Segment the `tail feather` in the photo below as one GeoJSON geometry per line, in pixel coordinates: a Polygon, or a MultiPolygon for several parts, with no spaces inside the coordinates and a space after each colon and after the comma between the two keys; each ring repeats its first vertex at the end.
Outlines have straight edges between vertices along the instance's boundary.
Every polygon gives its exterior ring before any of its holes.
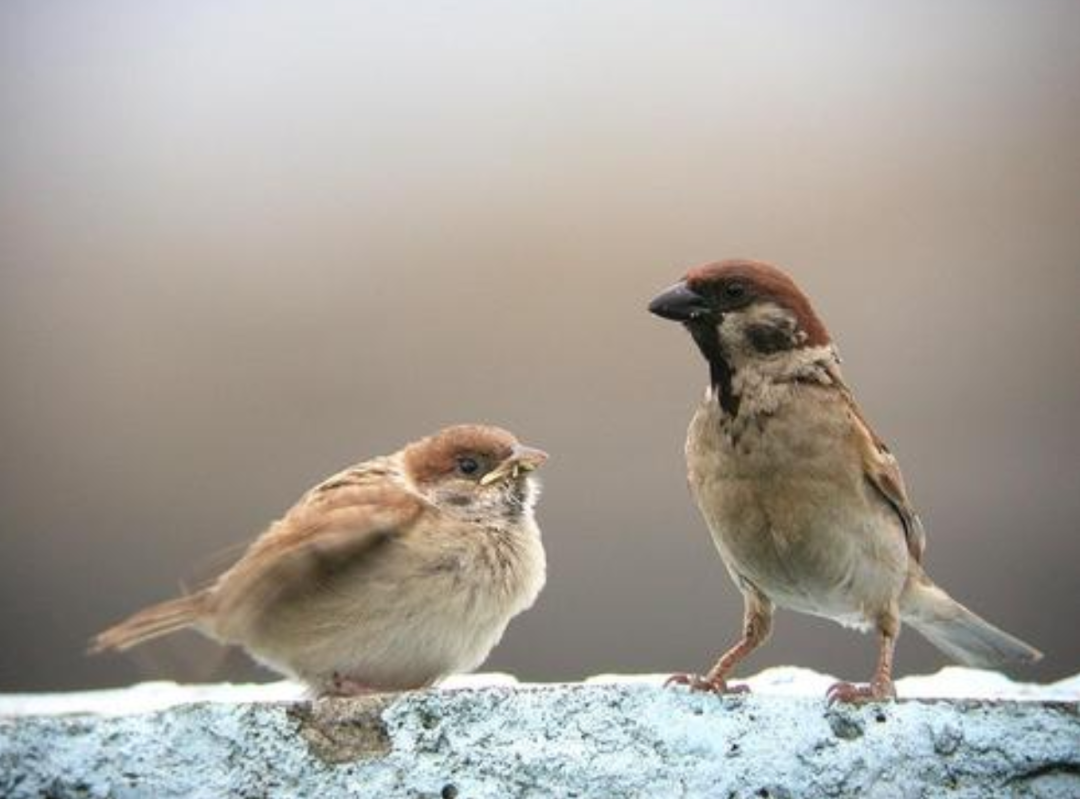
{"type": "Polygon", "coordinates": [[[1011,665],[1035,662],[1042,658],[1042,653],[1026,643],[996,627],[962,605],[927,579],[911,586],[902,599],[901,608],[904,620],[916,629],[931,643],[950,658],[964,665],[980,668],[999,668],[1011,665]]]}
{"type": "Polygon", "coordinates": [[[205,594],[200,592],[150,606],[102,632],[92,639],[89,648],[89,653],[97,653],[110,650],[123,651],[149,640],[168,634],[193,625],[199,618],[205,602],[205,594]]]}

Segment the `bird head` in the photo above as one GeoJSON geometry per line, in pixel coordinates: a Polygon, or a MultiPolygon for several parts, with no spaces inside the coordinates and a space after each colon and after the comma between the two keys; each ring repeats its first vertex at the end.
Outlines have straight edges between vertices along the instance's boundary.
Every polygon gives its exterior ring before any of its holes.
{"type": "Polygon", "coordinates": [[[774,361],[807,348],[832,346],[830,336],[805,295],[788,275],[775,266],[759,261],[736,259],[710,264],[690,270],[684,278],[655,297],[649,305],[650,312],[665,319],[682,322],[709,363],[711,382],[726,410],[735,414],[738,403],[732,392],[733,374],[746,366],[768,360],[774,361]]]}
{"type": "Polygon", "coordinates": [[[723,357],[731,367],[745,361],[799,348],[829,345],[830,336],[806,296],[786,273],[767,263],[742,259],[718,262],[690,270],[683,279],[656,296],[649,305],[649,310],[657,316],[684,323],[707,358],[723,357]]]}
{"type": "Polygon", "coordinates": [[[522,445],[513,434],[501,428],[483,425],[457,425],[443,430],[411,445],[404,450],[403,459],[406,473],[421,492],[437,506],[469,513],[497,512],[501,515],[515,515],[524,510],[531,510],[536,498],[538,485],[533,474],[549,457],[542,450],[522,445]]]}

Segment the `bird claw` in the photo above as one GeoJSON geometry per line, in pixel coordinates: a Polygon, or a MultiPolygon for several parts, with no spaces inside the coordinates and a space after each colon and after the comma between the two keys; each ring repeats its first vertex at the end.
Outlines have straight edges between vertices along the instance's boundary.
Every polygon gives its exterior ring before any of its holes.
{"type": "Polygon", "coordinates": [[[825,695],[830,706],[837,703],[854,704],[862,704],[894,700],[896,696],[895,688],[892,682],[875,682],[867,684],[857,684],[846,682],[837,682],[830,687],[825,695]]]}
{"type": "Polygon", "coordinates": [[[366,695],[379,692],[378,690],[368,685],[359,682],[334,671],[331,677],[328,686],[321,696],[345,698],[366,695]]]}
{"type": "Polygon", "coordinates": [[[668,687],[674,685],[685,685],[693,692],[711,693],[719,695],[734,695],[751,693],[749,687],[743,684],[729,685],[724,678],[710,678],[692,674],[678,673],[671,676],[665,681],[664,686],[668,687]]]}

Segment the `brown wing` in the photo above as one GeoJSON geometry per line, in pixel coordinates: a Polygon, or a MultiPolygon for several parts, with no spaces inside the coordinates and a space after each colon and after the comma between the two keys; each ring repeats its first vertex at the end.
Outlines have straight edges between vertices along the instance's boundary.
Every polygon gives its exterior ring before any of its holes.
{"type": "Polygon", "coordinates": [[[917,563],[921,563],[926,543],[926,538],[924,528],[907,495],[899,465],[894,456],[886,449],[875,449],[864,462],[867,479],[899,516],[903,526],[907,545],[910,554],[917,563]]]}
{"type": "Polygon", "coordinates": [[[427,506],[423,499],[392,479],[380,469],[366,469],[361,466],[336,475],[310,491],[280,520],[276,522],[251,545],[241,560],[219,579],[212,591],[214,611],[218,617],[264,611],[274,601],[318,588],[335,574],[354,566],[364,558],[409,529],[427,506]]]}
{"type": "Polygon", "coordinates": [[[863,415],[850,390],[844,382],[836,365],[829,367],[830,376],[844,398],[852,415],[864,434],[861,438],[864,472],[868,482],[896,513],[902,524],[909,553],[917,563],[921,563],[926,544],[925,532],[920,519],[908,497],[899,464],[883,441],[876,435],[863,415]]]}

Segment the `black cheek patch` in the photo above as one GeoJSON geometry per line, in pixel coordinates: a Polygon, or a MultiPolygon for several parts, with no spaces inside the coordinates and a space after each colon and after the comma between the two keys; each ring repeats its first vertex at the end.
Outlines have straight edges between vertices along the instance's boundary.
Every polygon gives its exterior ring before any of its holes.
{"type": "Polygon", "coordinates": [[[786,326],[779,326],[767,324],[755,324],[747,327],[745,333],[748,341],[757,352],[764,354],[770,354],[790,349],[795,346],[795,341],[791,330],[786,326]]]}

